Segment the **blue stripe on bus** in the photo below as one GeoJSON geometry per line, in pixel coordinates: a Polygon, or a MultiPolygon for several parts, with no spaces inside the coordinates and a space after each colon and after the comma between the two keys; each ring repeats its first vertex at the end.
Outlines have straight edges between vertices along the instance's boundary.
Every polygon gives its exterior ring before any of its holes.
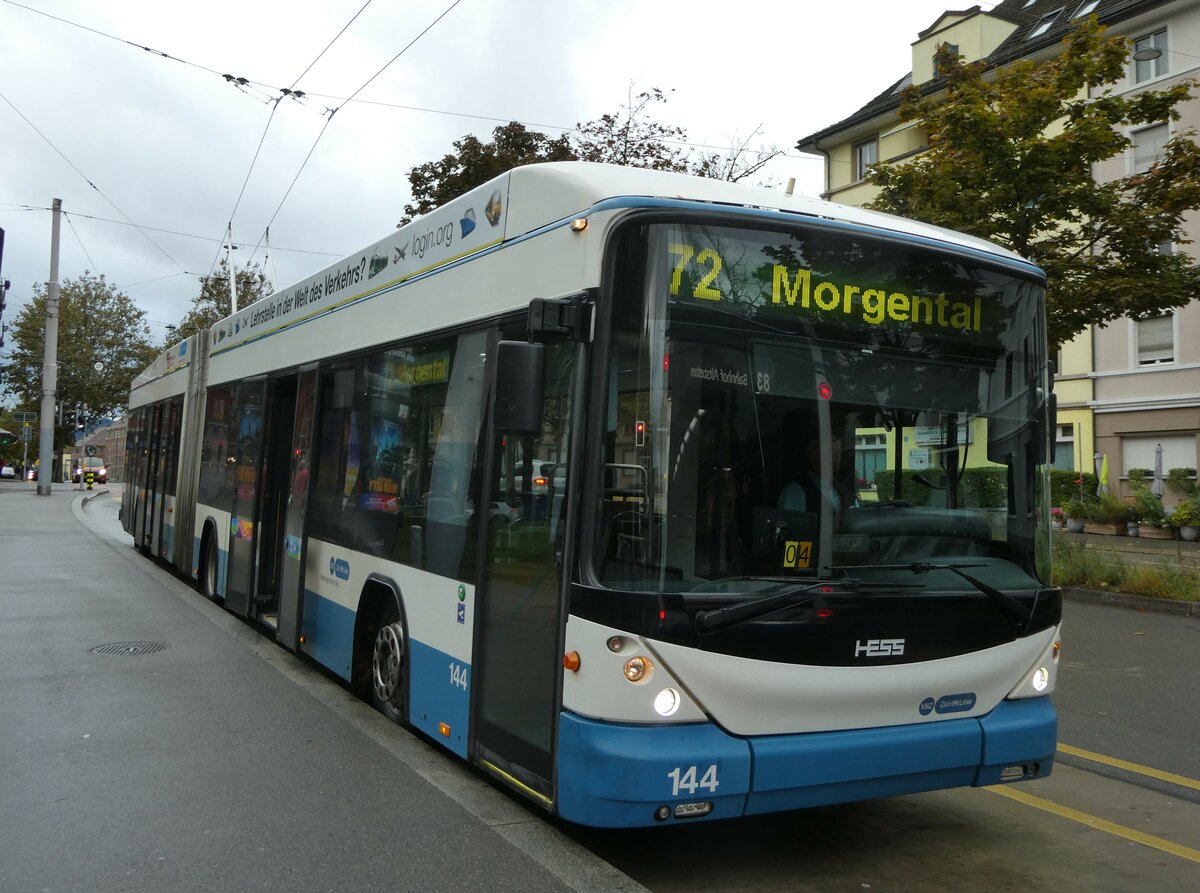
{"type": "Polygon", "coordinates": [[[301,632],[304,640],[300,647],[301,651],[347,681],[351,678],[355,621],[356,612],[319,595],[311,590],[305,588],[301,632]]]}
{"type": "Polygon", "coordinates": [[[1004,701],[988,716],[917,725],[846,731],[742,738],[730,735],[712,724],[641,726],[600,722],[563,711],[560,718],[557,808],[562,817],[596,826],[625,827],[654,824],[656,808],[701,800],[714,803],[710,819],[780,811],[954,787],[996,784],[1004,766],[1027,765],[1030,777],[1045,777],[1052,770],[1057,719],[1048,698],[1004,701]]]}
{"type": "Polygon", "coordinates": [[[410,638],[408,643],[410,682],[409,720],[411,724],[454,753],[465,759],[467,754],[470,666],[457,661],[448,654],[410,638]],[[449,735],[442,735],[440,727],[443,723],[448,727],[449,735]]]}

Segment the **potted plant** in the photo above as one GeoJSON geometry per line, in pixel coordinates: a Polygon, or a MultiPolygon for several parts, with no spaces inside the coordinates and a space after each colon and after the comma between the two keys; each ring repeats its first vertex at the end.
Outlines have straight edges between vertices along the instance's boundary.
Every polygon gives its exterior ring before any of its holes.
{"type": "Polygon", "coordinates": [[[1069,502],[1064,511],[1067,527],[1070,532],[1079,533],[1083,532],[1090,515],[1089,506],[1083,499],[1076,497],[1069,502]]]}
{"type": "Polygon", "coordinates": [[[1122,536],[1127,534],[1127,526],[1132,515],[1130,506],[1114,494],[1110,493],[1105,493],[1096,501],[1090,504],[1088,532],[1122,536]]]}
{"type": "Polygon", "coordinates": [[[1200,537],[1200,497],[1194,496],[1180,502],[1171,514],[1170,521],[1178,529],[1180,538],[1185,541],[1194,542],[1200,537]]]}
{"type": "Polygon", "coordinates": [[[1053,527],[1059,529],[1063,529],[1066,524],[1066,516],[1064,510],[1058,507],[1051,507],[1051,519],[1053,527]]]}
{"type": "Polygon", "coordinates": [[[1166,539],[1173,539],[1173,533],[1170,528],[1170,519],[1159,498],[1143,483],[1139,482],[1133,485],[1134,495],[1134,509],[1140,521],[1140,535],[1144,537],[1166,539]]]}

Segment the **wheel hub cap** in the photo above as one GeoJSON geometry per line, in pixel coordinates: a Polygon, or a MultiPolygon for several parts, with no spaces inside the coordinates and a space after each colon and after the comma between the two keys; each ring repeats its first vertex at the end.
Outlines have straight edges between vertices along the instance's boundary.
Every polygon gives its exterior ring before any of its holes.
{"type": "Polygon", "coordinates": [[[374,686],[377,697],[383,701],[394,701],[400,684],[401,662],[403,651],[403,630],[399,623],[394,623],[380,629],[376,637],[372,661],[372,673],[374,686]]]}

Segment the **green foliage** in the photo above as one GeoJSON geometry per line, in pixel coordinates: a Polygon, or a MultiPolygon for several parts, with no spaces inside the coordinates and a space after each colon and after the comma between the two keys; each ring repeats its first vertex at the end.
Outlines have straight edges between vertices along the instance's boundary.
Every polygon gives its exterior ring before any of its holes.
{"type": "Polygon", "coordinates": [[[1055,506],[1067,506],[1072,500],[1076,500],[1080,497],[1081,487],[1079,481],[1082,476],[1082,490],[1084,499],[1091,499],[1095,497],[1098,484],[1097,476],[1090,472],[1081,473],[1070,470],[1051,469],[1050,474],[1050,484],[1051,504],[1055,506]]]}
{"type": "Polygon", "coordinates": [[[544,134],[527,129],[516,121],[493,129],[493,142],[485,143],[470,134],[452,143],[455,151],[438,161],[428,162],[410,169],[408,176],[414,201],[405,206],[401,226],[513,168],[538,162],[574,160],[576,156],[565,135],[552,139],[544,134]]]}
{"type": "Polygon", "coordinates": [[[1171,524],[1178,527],[1200,527],[1200,497],[1193,496],[1179,503],[1170,515],[1171,524]]]}
{"type": "Polygon", "coordinates": [[[1067,517],[1076,520],[1087,520],[1091,517],[1092,511],[1092,502],[1081,498],[1077,495],[1066,502],[1064,510],[1067,517]]]}
{"type": "Polygon", "coordinates": [[[905,89],[899,118],[923,126],[930,148],[916,157],[875,166],[871,180],[882,189],[874,208],[946,226],[991,240],[1035,261],[1047,274],[1048,342],[1061,345],[1090,324],[1157,313],[1189,303],[1200,290],[1200,267],[1188,252],[1159,253],[1157,245],[1189,242],[1182,228],[1184,215],[1200,206],[1200,150],[1191,131],[1177,131],[1160,160],[1147,171],[1099,184],[1093,177],[1093,165],[1124,154],[1131,142],[1124,134],[1132,127],[1180,118],[1176,107],[1189,98],[1193,82],[1177,82],[1162,89],[1117,95],[1111,86],[1124,75],[1130,43],[1122,36],[1107,37],[1092,15],[1067,37],[1061,55],[1044,61],[1022,60],[989,72],[983,62],[965,64],[944,46],[936,58],[946,89],[926,96],[916,84],[905,89]]]}
{"type": "Polygon", "coordinates": [[[1134,486],[1134,510],[1137,520],[1144,524],[1155,527],[1164,527],[1169,526],[1168,517],[1160,498],[1154,495],[1150,488],[1144,485],[1134,486]]]}
{"type": "Polygon", "coordinates": [[[1052,580],[1057,585],[1111,591],[1177,600],[1200,601],[1200,573],[1179,566],[1162,564],[1126,564],[1115,551],[1098,549],[1057,537],[1052,545],[1053,561],[1052,580]]]}
{"type": "MultiPolygon", "coordinates": [[[[176,343],[209,328],[217,322],[231,315],[231,299],[227,261],[222,257],[218,270],[212,274],[200,277],[200,292],[192,301],[192,307],[177,325],[168,339],[168,343],[176,343]]],[[[255,264],[237,271],[237,287],[239,307],[245,307],[269,295],[272,290],[264,271],[255,264]]]]}
{"type": "MultiPolygon", "coordinates": [[[[110,417],[127,402],[130,383],[136,374],[146,367],[157,353],[145,321],[145,313],[126,295],[105,280],[86,271],[80,277],[63,281],[60,286],[57,350],[57,401],[65,408],[63,422],[55,431],[55,449],[73,441],[75,407],[87,406],[88,419],[110,417]]],[[[15,317],[11,329],[14,345],[9,362],[8,388],[17,396],[19,408],[38,412],[41,401],[45,339],[46,285],[38,284],[33,297],[15,317]]]]}
{"type": "Polygon", "coordinates": [[[1098,523],[1122,524],[1135,519],[1133,507],[1126,503],[1122,499],[1110,492],[1100,496],[1094,501],[1089,501],[1087,519],[1098,523]]]}
{"type": "Polygon", "coordinates": [[[1199,492],[1197,486],[1196,477],[1196,469],[1183,467],[1168,469],[1166,485],[1171,492],[1188,497],[1197,496],[1199,492]]]}
{"type": "Polygon", "coordinates": [[[1134,467],[1128,470],[1127,477],[1131,484],[1144,482],[1146,478],[1150,476],[1151,472],[1150,469],[1134,467]]]}
{"type": "Polygon", "coordinates": [[[750,149],[748,140],[732,144],[727,154],[710,151],[696,152],[687,146],[685,129],[659,123],[650,117],[650,107],[667,103],[668,94],[657,87],[629,96],[627,104],[590,122],[577,124],[574,132],[553,138],[514,122],[493,129],[491,143],[469,134],[453,143],[454,152],[411,169],[408,175],[414,202],[405,205],[401,226],[515,167],[542,162],[579,160],[658,170],[692,173],[700,176],[737,182],[755,173],[782,151],[775,147],[750,149]]]}
{"type": "MultiPolygon", "coordinates": [[[[1002,468],[972,467],[964,470],[957,489],[958,505],[965,507],[1002,508],[1007,507],[1007,471],[1002,468]]],[[[916,506],[939,505],[944,504],[944,495],[942,491],[920,480],[931,481],[938,474],[933,471],[904,470],[902,474],[900,499],[916,506]]],[[[895,470],[879,470],[875,477],[879,499],[884,501],[894,499],[895,470]]]]}

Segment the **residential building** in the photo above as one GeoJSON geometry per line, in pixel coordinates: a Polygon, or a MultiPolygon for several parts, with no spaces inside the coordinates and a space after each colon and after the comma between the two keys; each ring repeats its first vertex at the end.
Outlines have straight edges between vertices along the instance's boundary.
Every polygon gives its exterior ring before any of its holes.
{"type": "MultiPolygon", "coordinates": [[[[913,82],[932,95],[939,89],[934,57],[939,45],[949,44],[968,62],[983,60],[995,68],[1022,59],[1046,59],[1058,54],[1075,19],[1094,14],[1112,33],[1128,36],[1134,51],[1123,80],[1111,88],[1122,95],[1160,88],[1200,75],[1200,0],[1003,0],[987,10],[978,5],[944,13],[912,42],[912,70],[843,120],[801,139],[797,148],[826,158],[825,198],[851,205],[871,201],[879,191],[867,181],[871,166],[879,161],[898,162],[928,148],[921,124],[900,122],[898,115],[902,90],[913,82]]],[[[1095,455],[1109,458],[1110,484],[1127,492],[1124,476],[1130,467],[1153,468],[1158,445],[1162,446],[1163,468],[1196,467],[1200,446],[1200,303],[1199,299],[1171,313],[1151,319],[1124,319],[1090,328],[1057,349],[1057,467],[1092,470],[1095,455]]],[[[1172,134],[1200,126],[1200,98],[1181,105],[1182,120],[1129,129],[1132,145],[1125,155],[1094,166],[1094,174],[1101,182],[1150,167],[1172,134]]],[[[1185,238],[1194,243],[1200,235],[1200,215],[1185,220],[1185,238]]],[[[1200,252],[1196,244],[1162,245],[1164,251],[1200,252]]]]}

